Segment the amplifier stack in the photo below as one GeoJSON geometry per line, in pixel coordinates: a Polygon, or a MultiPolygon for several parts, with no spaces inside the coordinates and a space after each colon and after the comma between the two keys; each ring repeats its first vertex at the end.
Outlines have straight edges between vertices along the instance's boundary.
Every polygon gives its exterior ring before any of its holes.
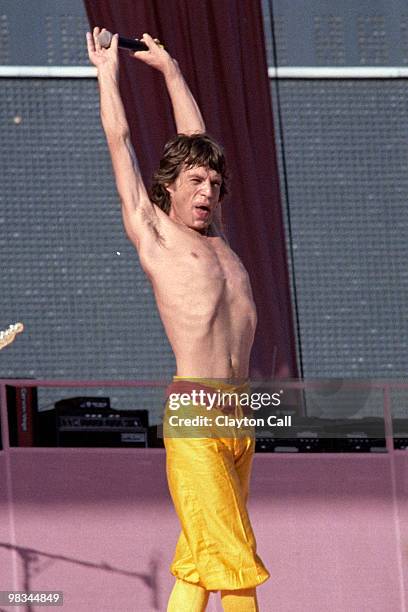
{"type": "Polygon", "coordinates": [[[38,411],[37,389],[35,387],[7,386],[7,403],[10,439],[10,446],[76,447],[148,447],[148,410],[118,410],[110,408],[110,400],[106,397],[77,397],[67,398],[56,402],[53,409],[38,411]]]}

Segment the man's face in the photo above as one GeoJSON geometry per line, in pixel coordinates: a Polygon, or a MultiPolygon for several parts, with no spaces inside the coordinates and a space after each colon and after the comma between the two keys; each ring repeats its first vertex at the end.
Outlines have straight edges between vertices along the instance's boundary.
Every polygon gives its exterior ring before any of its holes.
{"type": "Polygon", "coordinates": [[[189,227],[190,228],[201,232],[207,229],[214,217],[214,214],[219,202],[220,191],[222,182],[222,178],[220,174],[214,170],[203,166],[196,166],[188,169],[184,166],[175,181],[167,186],[171,199],[170,218],[189,227]]]}

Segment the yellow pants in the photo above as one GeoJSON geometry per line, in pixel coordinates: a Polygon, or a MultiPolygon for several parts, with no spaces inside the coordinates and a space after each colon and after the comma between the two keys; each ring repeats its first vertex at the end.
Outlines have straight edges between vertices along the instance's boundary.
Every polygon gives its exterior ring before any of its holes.
{"type": "MultiPolygon", "coordinates": [[[[206,591],[229,591],[251,589],[268,580],[269,574],[256,552],[256,543],[246,507],[254,448],[254,435],[235,436],[228,430],[228,437],[220,437],[223,432],[219,427],[212,437],[195,437],[186,428],[184,436],[171,436],[171,429],[165,427],[166,466],[169,488],[182,529],[170,570],[177,579],[197,586],[206,591]]],[[[214,415],[215,412],[195,407],[188,414],[214,415]]],[[[220,388],[219,381],[212,383],[205,381],[206,388],[220,388]]],[[[221,391],[230,390],[236,388],[223,383],[221,391]]],[[[169,414],[167,402],[165,420],[169,414]]],[[[241,414],[239,406],[234,413],[241,414]]]]}
{"type": "MultiPolygon", "coordinates": [[[[181,580],[176,580],[175,584],[168,603],[167,612],[205,612],[209,598],[210,592],[197,585],[181,580]]],[[[249,589],[229,591],[221,591],[221,601],[224,612],[259,612],[255,588],[249,589]]]]}

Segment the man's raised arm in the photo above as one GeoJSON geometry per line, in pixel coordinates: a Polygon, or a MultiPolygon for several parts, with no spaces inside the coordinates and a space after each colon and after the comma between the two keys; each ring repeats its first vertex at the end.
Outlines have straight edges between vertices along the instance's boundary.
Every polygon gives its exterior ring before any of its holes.
{"type": "MultiPolygon", "coordinates": [[[[200,110],[179,68],[177,61],[170,56],[150,35],[145,33],[141,39],[148,47],[149,51],[141,51],[132,53],[133,56],[154,68],[158,70],[163,74],[172,105],[173,113],[176,125],[177,132],[189,135],[196,133],[202,133],[206,131],[206,127],[200,110]]],[[[215,234],[225,239],[221,214],[221,208],[219,205],[216,210],[213,223],[215,234]]]]}
{"type": "Polygon", "coordinates": [[[130,239],[138,246],[143,237],[155,238],[159,236],[158,227],[159,221],[154,208],[149,199],[140,171],[136,156],[131,142],[129,128],[119,90],[118,37],[114,36],[109,49],[102,49],[98,43],[99,28],[94,28],[93,33],[87,33],[87,44],[90,61],[96,66],[100,91],[101,113],[102,124],[105,132],[113,166],[117,187],[122,204],[123,218],[126,232],[130,239]]]}
{"type": "Polygon", "coordinates": [[[147,45],[149,50],[136,52],[132,55],[145,63],[158,70],[163,74],[172,105],[177,132],[188,135],[205,132],[205,124],[199,108],[179,68],[177,61],[170,56],[165,49],[158,45],[152,37],[145,33],[141,40],[147,45]]]}

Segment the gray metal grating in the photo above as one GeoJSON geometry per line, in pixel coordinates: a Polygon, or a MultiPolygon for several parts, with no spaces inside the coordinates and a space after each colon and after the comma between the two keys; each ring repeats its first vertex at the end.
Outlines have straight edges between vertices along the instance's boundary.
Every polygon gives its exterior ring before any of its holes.
{"type": "Polygon", "coordinates": [[[89,27],[84,6],[82,0],[59,1],[51,0],[38,0],[34,2],[30,0],[0,0],[0,64],[7,65],[37,65],[41,66],[52,65],[62,66],[67,65],[85,66],[89,65],[85,41],[85,33],[89,27]]]}
{"type": "Polygon", "coordinates": [[[1,121],[0,125],[2,181],[0,188],[0,250],[3,290],[0,328],[5,328],[9,322],[22,319],[27,330],[14,344],[0,354],[0,377],[13,377],[103,379],[152,379],[169,377],[174,367],[174,361],[157,313],[151,289],[139,265],[136,253],[125,237],[105,139],[100,125],[97,86],[93,79],[3,79],[0,94],[1,121]]]}
{"type": "MultiPolygon", "coordinates": [[[[294,255],[293,263],[297,290],[304,372],[305,377],[376,377],[395,378],[407,376],[408,331],[406,305],[408,298],[408,173],[408,84],[402,80],[360,81],[332,80],[312,81],[279,81],[279,88],[283,127],[284,151],[289,189],[287,206],[291,221],[294,255]]],[[[279,157],[280,175],[283,175],[282,156],[279,157]]],[[[272,87],[276,109],[276,83],[272,87]]],[[[276,133],[280,150],[280,137],[278,129],[276,133]]]]}
{"type": "Polygon", "coordinates": [[[272,31],[274,31],[278,66],[374,66],[407,65],[408,41],[407,35],[408,21],[407,6],[403,0],[389,0],[385,2],[372,2],[372,0],[341,0],[317,0],[306,2],[302,0],[261,0],[263,9],[266,46],[269,65],[273,66],[275,62],[272,50],[272,31]]]}

